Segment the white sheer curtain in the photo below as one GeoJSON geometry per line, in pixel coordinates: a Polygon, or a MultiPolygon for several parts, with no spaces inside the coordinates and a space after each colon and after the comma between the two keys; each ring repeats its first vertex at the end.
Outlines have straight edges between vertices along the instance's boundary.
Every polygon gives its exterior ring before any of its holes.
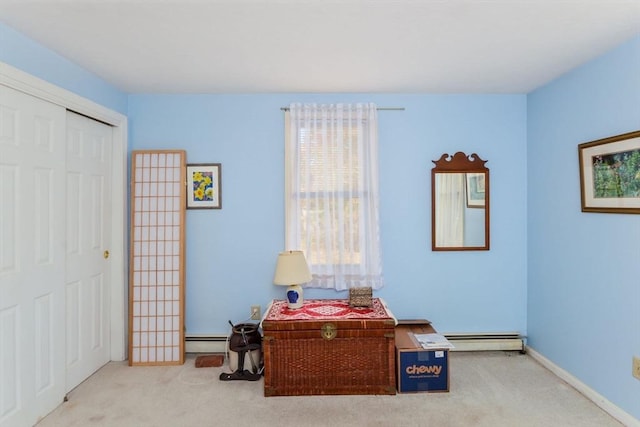
{"type": "Polygon", "coordinates": [[[286,214],[286,250],[304,250],[314,279],[306,286],[344,290],[352,287],[367,286],[377,289],[383,286],[378,209],[379,205],[377,111],[375,104],[292,104],[286,115],[285,180],[286,214]]]}
{"type": "Polygon", "coordinates": [[[459,247],[464,246],[464,220],[465,198],[464,188],[465,182],[465,175],[462,173],[436,173],[436,196],[438,203],[435,215],[436,225],[436,247],[459,247]]]}

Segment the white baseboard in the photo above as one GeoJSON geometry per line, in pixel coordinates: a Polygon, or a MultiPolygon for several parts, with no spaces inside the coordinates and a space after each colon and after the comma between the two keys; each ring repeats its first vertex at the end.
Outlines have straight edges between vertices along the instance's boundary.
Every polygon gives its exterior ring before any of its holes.
{"type": "Polygon", "coordinates": [[[591,401],[620,422],[627,427],[640,427],[640,421],[617,406],[572,375],[527,345],[527,353],[546,368],[573,387],[591,401]]]}

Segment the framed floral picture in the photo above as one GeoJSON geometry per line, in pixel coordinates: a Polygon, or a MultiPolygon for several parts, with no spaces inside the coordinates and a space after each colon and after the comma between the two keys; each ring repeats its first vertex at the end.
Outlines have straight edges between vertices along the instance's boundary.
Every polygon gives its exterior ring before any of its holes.
{"type": "Polygon", "coordinates": [[[578,145],[580,170],[581,197],[582,211],[588,212],[640,214],[640,130],[628,133],[606,138],[578,145]]]}
{"type": "Polygon", "coordinates": [[[221,163],[211,163],[209,164],[187,164],[187,209],[221,209],[222,205],[221,194],[221,163]]]}

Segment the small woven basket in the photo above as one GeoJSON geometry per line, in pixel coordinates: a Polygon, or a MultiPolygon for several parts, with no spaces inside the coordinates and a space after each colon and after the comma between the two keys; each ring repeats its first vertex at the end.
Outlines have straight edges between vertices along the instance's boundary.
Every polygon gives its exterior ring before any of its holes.
{"type": "Polygon", "coordinates": [[[372,307],[372,287],[357,287],[355,288],[350,288],[349,293],[349,305],[352,307],[372,307]]]}

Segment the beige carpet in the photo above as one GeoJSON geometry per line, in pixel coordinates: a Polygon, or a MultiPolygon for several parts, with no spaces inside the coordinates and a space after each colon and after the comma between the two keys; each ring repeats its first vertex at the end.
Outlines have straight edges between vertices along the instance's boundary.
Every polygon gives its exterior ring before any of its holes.
{"type": "Polygon", "coordinates": [[[513,352],[452,352],[450,356],[450,393],[399,394],[394,396],[331,396],[263,397],[263,382],[221,382],[218,378],[220,372],[230,372],[226,366],[215,368],[195,368],[195,356],[191,354],[184,366],[164,367],[130,367],[125,363],[109,363],[70,393],[69,400],[39,423],[38,427],[61,426],[130,426],[134,427],[227,426],[332,426],[438,426],[560,426],[593,427],[621,426],[617,421],[528,356],[513,352]]]}

